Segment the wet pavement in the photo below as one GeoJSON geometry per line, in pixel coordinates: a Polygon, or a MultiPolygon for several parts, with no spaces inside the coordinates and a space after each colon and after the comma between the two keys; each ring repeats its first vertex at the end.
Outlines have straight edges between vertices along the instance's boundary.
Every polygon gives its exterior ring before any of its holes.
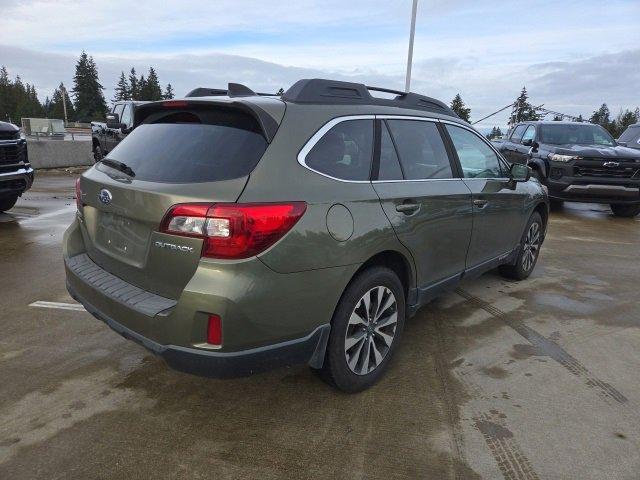
{"type": "Polygon", "coordinates": [[[350,396],[333,391],[302,366],[236,380],[210,380],[170,371],[162,362],[136,344],[128,342],[82,310],[56,308],[56,303],[74,303],[65,291],[60,242],[65,228],[74,216],[73,174],[39,173],[35,185],[9,214],[0,214],[0,386],[0,479],[186,478],[279,478],[574,479],[636,479],[640,477],[640,306],[638,302],[640,221],[614,218],[605,206],[570,204],[552,213],[549,234],[532,278],[516,284],[491,272],[432,302],[407,323],[402,346],[383,381],[367,392],[350,396]],[[28,306],[41,301],[46,308],[28,306]]]}

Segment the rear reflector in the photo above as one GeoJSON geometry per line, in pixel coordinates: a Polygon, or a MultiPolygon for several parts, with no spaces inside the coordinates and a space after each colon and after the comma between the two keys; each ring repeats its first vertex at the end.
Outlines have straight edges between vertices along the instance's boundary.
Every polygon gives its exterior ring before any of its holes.
{"type": "Polygon", "coordinates": [[[210,314],[208,318],[207,337],[207,343],[212,345],[221,346],[222,344],[222,329],[221,320],[220,316],[214,314],[210,314]]]}
{"type": "Polygon", "coordinates": [[[306,202],[289,202],[285,203],[225,204],[181,204],[173,206],[166,214],[160,226],[160,232],[176,235],[201,238],[204,240],[203,245],[202,256],[212,258],[236,259],[247,258],[261,253],[280,239],[297,223],[306,210],[306,202]]]}

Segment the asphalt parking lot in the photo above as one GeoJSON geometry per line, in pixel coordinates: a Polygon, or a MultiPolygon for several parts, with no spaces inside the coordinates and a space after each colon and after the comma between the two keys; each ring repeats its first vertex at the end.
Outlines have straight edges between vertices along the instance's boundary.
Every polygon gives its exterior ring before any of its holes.
{"type": "Polygon", "coordinates": [[[614,218],[605,206],[570,204],[554,212],[538,266],[529,280],[515,284],[490,272],[424,307],[406,326],[403,344],[386,377],[369,391],[351,396],[333,391],[302,366],[236,380],[210,380],[170,371],[162,362],[136,344],[126,341],[73,303],[65,290],[61,251],[62,233],[74,216],[73,174],[38,173],[35,185],[9,214],[0,214],[0,329],[0,479],[189,478],[280,478],[573,479],[636,479],[640,477],[640,304],[637,299],[640,276],[640,220],[614,218]]]}

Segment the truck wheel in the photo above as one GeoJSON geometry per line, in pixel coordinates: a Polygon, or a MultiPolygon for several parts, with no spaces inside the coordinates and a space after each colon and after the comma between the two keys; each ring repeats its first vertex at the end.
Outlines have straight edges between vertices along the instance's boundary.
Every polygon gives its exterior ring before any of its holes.
{"type": "Polygon", "coordinates": [[[539,212],[534,212],[531,217],[523,234],[517,258],[514,264],[500,265],[499,270],[500,274],[505,277],[516,280],[523,280],[529,277],[534,268],[538,258],[542,240],[542,235],[544,226],[539,212]]]}
{"type": "Polygon", "coordinates": [[[323,380],[342,391],[349,393],[354,393],[367,389],[379,380],[384,373],[400,340],[404,324],[405,310],[404,287],[395,272],[385,267],[373,267],[362,272],[352,281],[344,292],[333,316],[330,336],[322,369],[318,372],[323,380]]]}
{"type": "Polygon", "coordinates": [[[14,206],[17,201],[18,198],[17,194],[12,196],[0,198],[0,212],[5,212],[9,210],[14,206]]]}
{"type": "Polygon", "coordinates": [[[632,218],[640,214],[640,205],[611,204],[610,207],[614,215],[619,217],[632,218]]]}
{"type": "Polygon", "coordinates": [[[102,149],[100,145],[95,145],[93,150],[94,162],[98,163],[97,162],[103,159],[103,154],[102,149]]]}

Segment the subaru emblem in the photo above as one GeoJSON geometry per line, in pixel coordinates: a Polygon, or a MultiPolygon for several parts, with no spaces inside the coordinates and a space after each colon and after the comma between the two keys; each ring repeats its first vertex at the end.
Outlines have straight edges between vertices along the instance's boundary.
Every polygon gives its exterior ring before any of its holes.
{"type": "Polygon", "coordinates": [[[106,189],[102,189],[99,194],[98,197],[101,203],[102,203],[106,205],[110,204],[112,200],[112,195],[110,191],[106,189]]]}

